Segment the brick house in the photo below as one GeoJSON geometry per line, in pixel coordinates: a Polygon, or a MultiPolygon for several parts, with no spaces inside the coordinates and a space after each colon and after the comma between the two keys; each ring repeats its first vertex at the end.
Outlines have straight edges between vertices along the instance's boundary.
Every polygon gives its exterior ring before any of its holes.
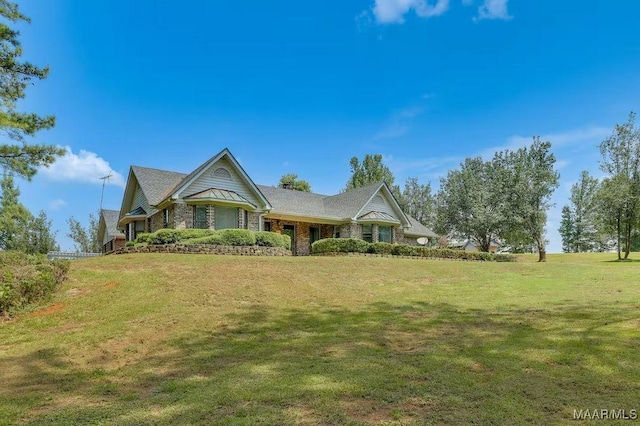
{"type": "MultiPolygon", "coordinates": [[[[387,185],[381,182],[331,196],[255,184],[228,149],[224,149],[188,175],[180,173],[131,165],[116,226],[123,234],[126,241],[134,240],[140,232],[153,232],[162,228],[184,229],[189,228],[223,229],[236,228],[271,231],[290,235],[294,254],[309,255],[312,242],[324,238],[358,238],[373,242],[380,241],[415,244],[419,237],[438,238],[438,236],[402,211],[387,185]]],[[[103,239],[104,251],[110,251],[110,242],[103,239]]]]}

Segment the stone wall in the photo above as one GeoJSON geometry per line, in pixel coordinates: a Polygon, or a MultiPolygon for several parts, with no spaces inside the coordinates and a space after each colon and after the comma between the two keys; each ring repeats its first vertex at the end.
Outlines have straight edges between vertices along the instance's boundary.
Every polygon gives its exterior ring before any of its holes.
{"type": "Polygon", "coordinates": [[[173,227],[176,229],[186,229],[193,228],[193,207],[186,204],[175,204],[174,207],[173,227]]]}
{"type": "Polygon", "coordinates": [[[202,244],[167,244],[165,245],[151,245],[139,247],[124,247],[109,254],[149,253],[166,253],[189,254],[204,254],[227,255],[254,256],[291,256],[291,251],[282,248],[253,246],[222,246],[202,244]]]}
{"type": "Polygon", "coordinates": [[[247,215],[247,229],[251,230],[252,231],[259,231],[260,229],[260,217],[261,213],[257,212],[248,212],[247,215]]]}

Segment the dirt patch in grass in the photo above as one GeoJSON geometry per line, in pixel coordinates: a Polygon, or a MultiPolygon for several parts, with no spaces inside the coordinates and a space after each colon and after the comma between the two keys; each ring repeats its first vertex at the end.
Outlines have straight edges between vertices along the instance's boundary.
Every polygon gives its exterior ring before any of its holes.
{"type": "Polygon", "coordinates": [[[64,308],[64,304],[62,303],[56,303],[42,310],[36,311],[29,314],[29,317],[43,317],[48,316],[60,311],[64,308]]]}
{"type": "Polygon", "coordinates": [[[350,419],[367,424],[410,424],[419,419],[429,418],[428,413],[435,411],[435,405],[429,401],[421,398],[409,398],[403,402],[382,403],[378,400],[374,399],[363,399],[345,399],[341,401],[341,405],[348,417],[350,419]]]}
{"type": "Polygon", "coordinates": [[[119,284],[119,282],[115,281],[110,281],[106,283],[105,286],[106,289],[112,289],[118,286],[119,284]]]}

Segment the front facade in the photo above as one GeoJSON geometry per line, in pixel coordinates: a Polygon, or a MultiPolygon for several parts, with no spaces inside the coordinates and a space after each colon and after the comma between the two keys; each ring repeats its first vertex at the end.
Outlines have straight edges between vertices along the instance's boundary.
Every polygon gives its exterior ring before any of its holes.
{"type": "Polygon", "coordinates": [[[403,212],[386,184],[376,183],[341,194],[330,196],[259,185],[255,184],[228,150],[224,149],[191,173],[185,174],[135,166],[131,167],[116,227],[121,231],[126,241],[134,240],[140,232],[154,232],[162,228],[186,229],[191,228],[220,229],[238,228],[256,231],[269,231],[288,234],[292,240],[292,252],[298,255],[308,255],[312,242],[325,238],[360,238],[371,242],[380,241],[415,244],[419,237],[438,238],[436,235],[403,212]]]}

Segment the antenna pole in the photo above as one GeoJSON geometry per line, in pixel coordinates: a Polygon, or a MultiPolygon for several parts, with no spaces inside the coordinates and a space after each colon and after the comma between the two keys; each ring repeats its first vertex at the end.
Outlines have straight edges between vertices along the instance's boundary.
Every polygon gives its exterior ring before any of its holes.
{"type": "Polygon", "coordinates": [[[101,179],[103,181],[102,185],[102,189],[100,203],[100,213],[102,210],[103,201],[104,191],[105,185],[108,180],[112,177],[112,173],[110,171],[109,174],[105,176],[98,178],[101,179]]]}

